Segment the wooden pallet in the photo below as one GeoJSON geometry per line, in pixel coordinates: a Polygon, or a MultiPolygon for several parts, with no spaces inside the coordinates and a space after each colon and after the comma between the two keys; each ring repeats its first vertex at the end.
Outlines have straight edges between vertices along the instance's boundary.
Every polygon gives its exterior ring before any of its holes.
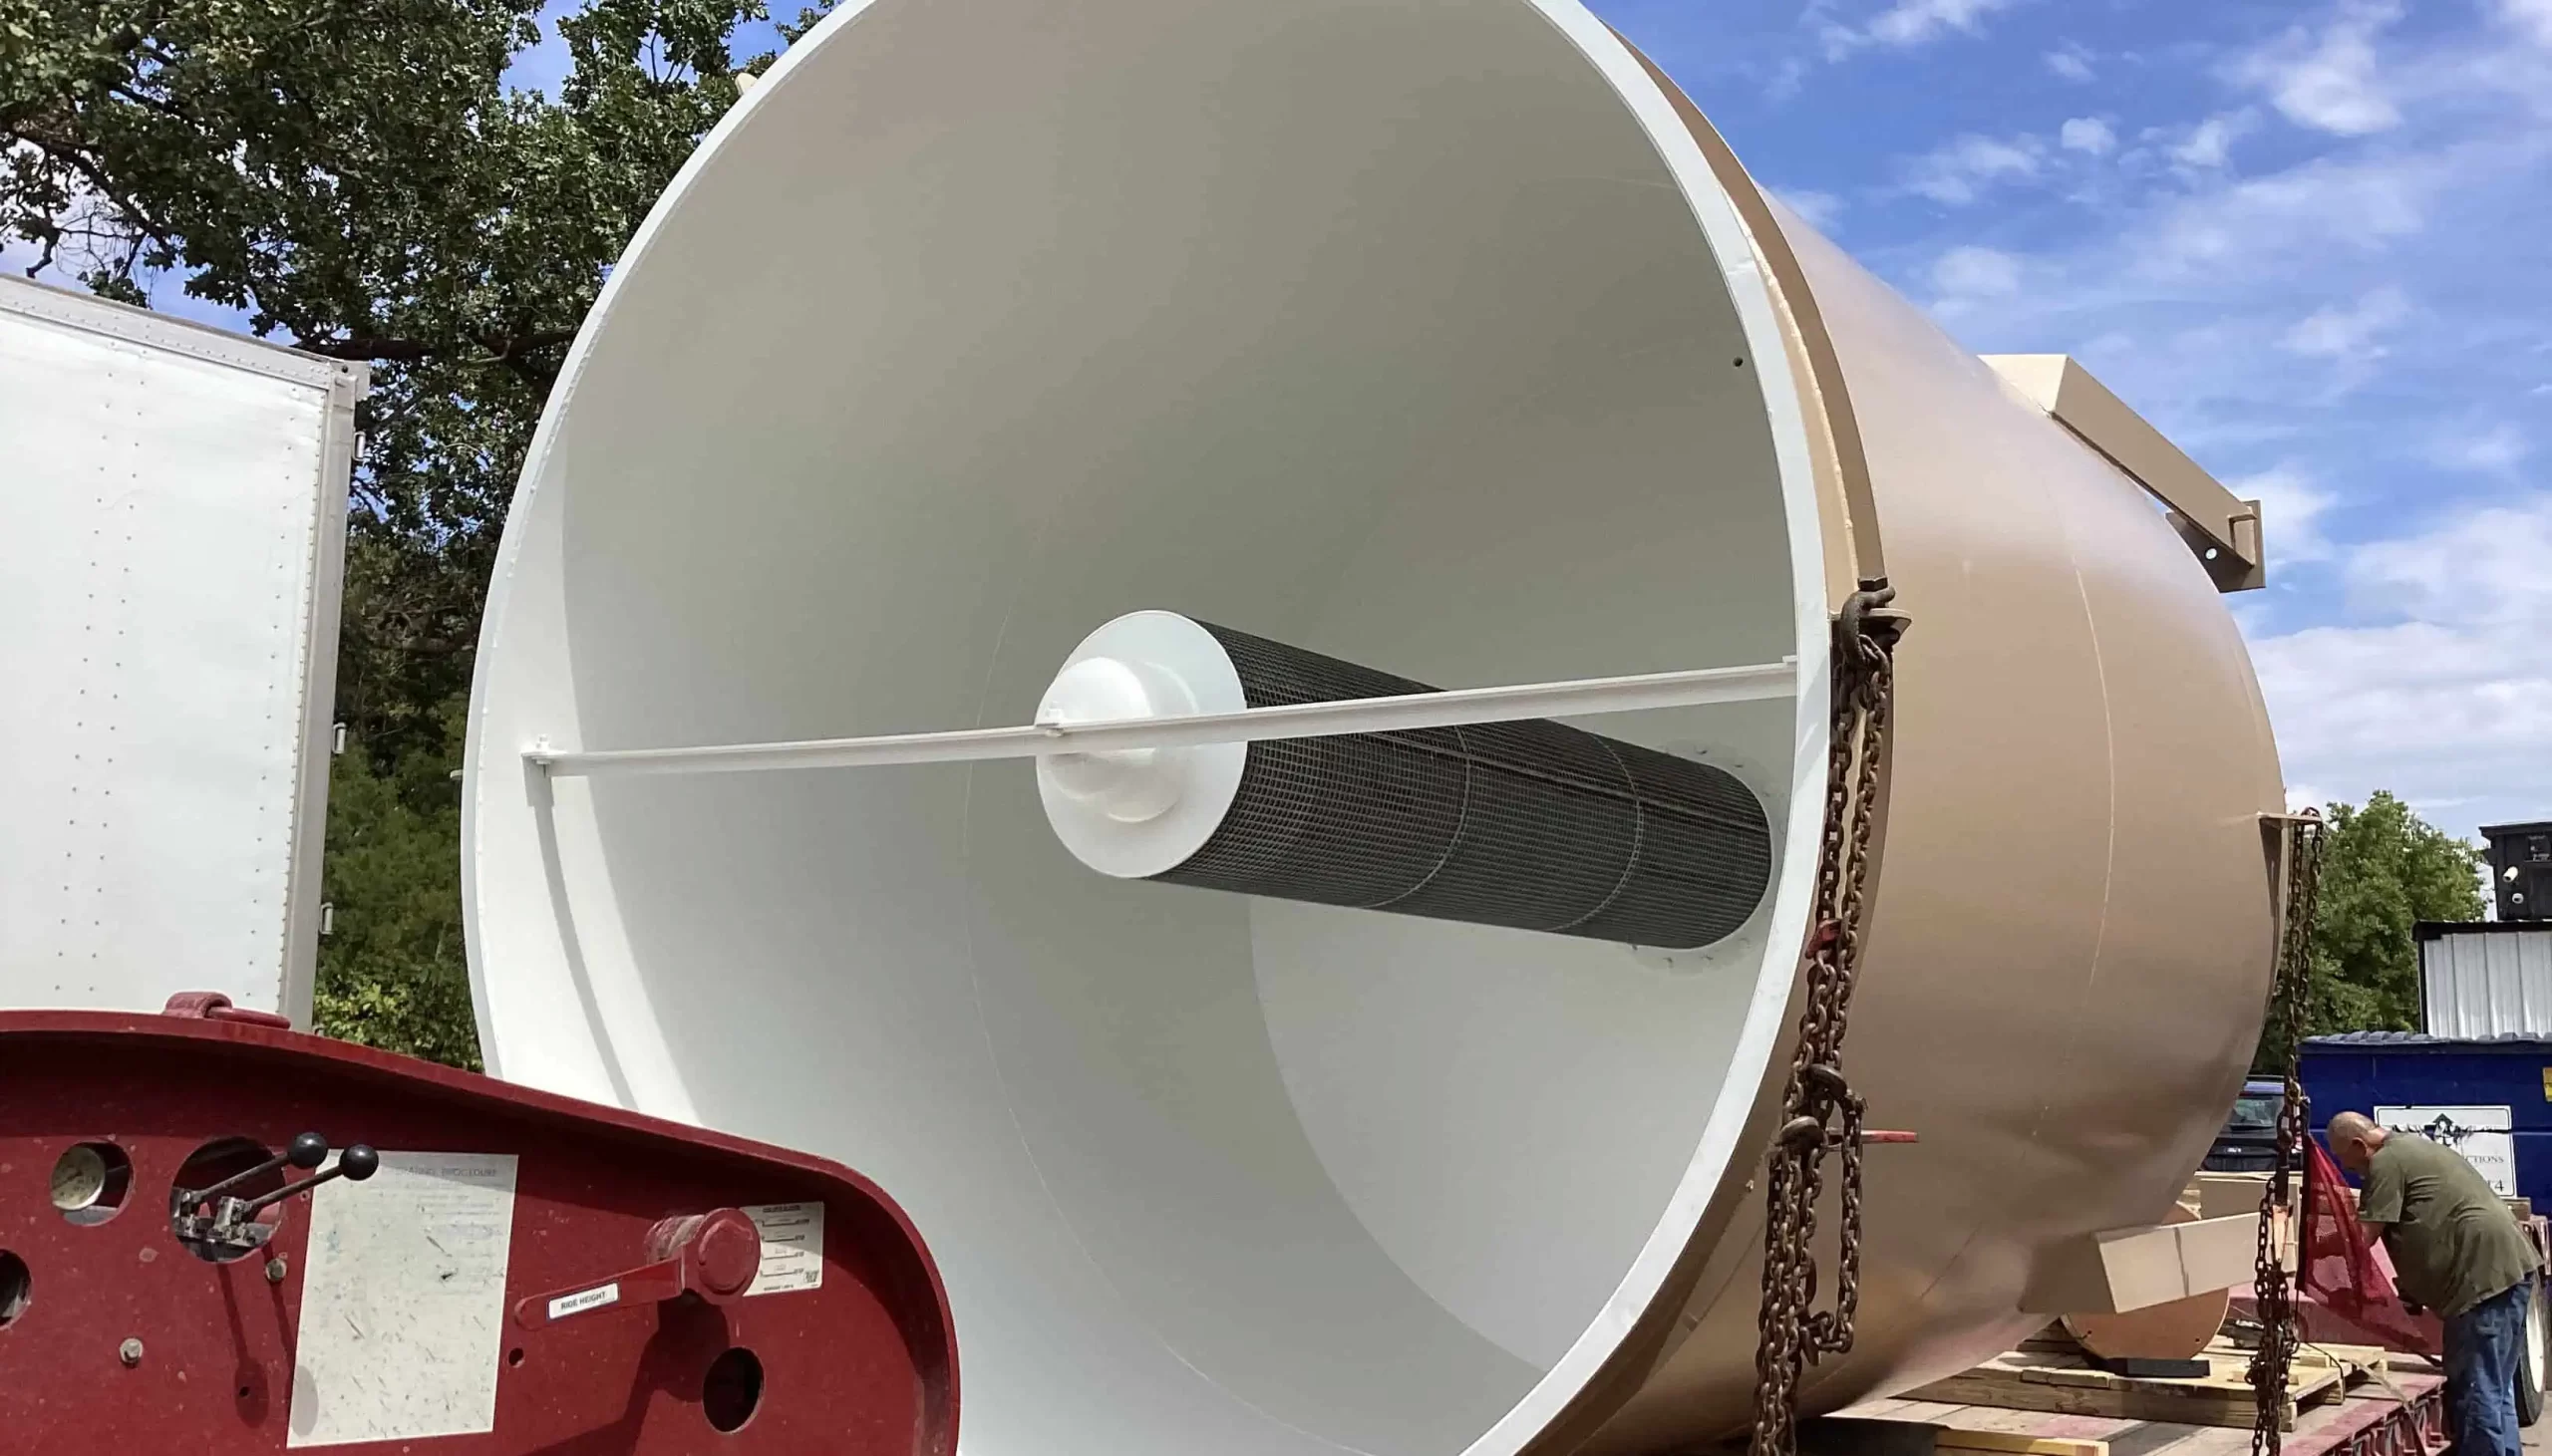
{"type": "Polygon", "coordinates": [[[2104,1440],[2035,1436],[2029,1434],[1942,1425],[1935,1433],[1933,1450],[1943,1456],[1974,1456],[1974,1452],[1989,1456],[2110,1456],[2110,1444],[2104,1440]]]}
{"type": "MultiPolygon", "coordinates": [[[[1875,1400],[1802,1427],[1802,1450],[1809,1449],[1808,1433],[1818,1431],[1817,1456],[1989,1456],[2001,1443],[2026,1443],[2030,1451],[2010,1456],[2102,1456],[2093,1448],[2110,1443],[2134,1456],[2251,1456],[2249,1430],[2210,1425],[2178,1425],[1986,1406],[1957,1406],[1897,1398],[1875,1400]]],[[[2303,1409],[2284,1441],[2285,1456],[2432,1456],[2444,1448],[2441,1377],[2405,1369],[2424,1362],[2395,1359],[2385,1381],[2370,1380],[2350,1390],[2347,1397],[2303,1409]]],[[[1743,1444],[1723,1456],[1743,1456],[1743,1444]]]]}
{"type": "MultiPolygon", "coordinates": [[[[2173,1379],[2120,1376],[2101,1369],[2078,1351],[2043,1337],[1964,1373],[1905,1394],[1909,1400],[2180,1424],[2250,1427],[2257,1411],[2248,1379],[2249,1354],[2220,1339],[2203,1354],[2211,1369],[2206,1377],[2173,1379]]],[[[2369,1347],[2324,1345],[2298,1352],[2279,1411],[2280,1428],[2292,1430],[2300,1409],[2341,1398],[2348,1386],[2385,1367],[2385,1351],[2369,1347]]]]}

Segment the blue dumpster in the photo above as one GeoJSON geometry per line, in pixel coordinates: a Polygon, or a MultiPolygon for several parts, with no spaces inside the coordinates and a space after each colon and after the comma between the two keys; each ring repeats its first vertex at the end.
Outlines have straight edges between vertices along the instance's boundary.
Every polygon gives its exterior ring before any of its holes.
{"type": "Polygon", "coordinates": [[[2389,1126],[2410,1128],[2457,1148],[2501,1191],[2532,1199],[2539,1210],[2552,1211],[2552,1038],[2516,1035],[2485,1038],[2452,1038],[2405,1032],[2354,1032],[2308,1038],[2302,1046],[2301,1074],[2317,1136],[2332,1114],[2346,1109],[2367,1112],[2389,1126]]]}

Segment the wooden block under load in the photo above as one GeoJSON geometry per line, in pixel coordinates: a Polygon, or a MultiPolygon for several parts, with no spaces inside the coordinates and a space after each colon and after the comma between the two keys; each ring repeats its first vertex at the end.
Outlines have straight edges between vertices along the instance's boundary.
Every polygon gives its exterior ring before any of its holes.
{"type": "MultiPolygon", "coordinates": [[[[2020,1306],[2027,1312],[2053,1314],[2119,1313],[2251,1283],[2255,1270],[2259,1224],[2257,1213],[2108,1231],[2081,1236],[2049,1250],[2034,1270],[2020,1306]]],[[[2286,1268],[2295,1268],[2291,1240],[2279,1240],[2286,1268]]]]}
{"type": "MultiPolygon", "coordinates": [[[[2112,1372],[2129,1375],[2182,1377],[2203,1376],[2207,1369],[2188,1365],[2218,1336],[2230,1307],[2231,1290],[2221,1289],[2146,1306],[2123,1312],[2067,1314],[2061,1324],[2087,1353],[2099,1357],[2112,1372]],[[2164,1362],[2139,1368],[2136,1362],[2164,1362]]],[[[2180,1226],[2197,1221],[2198,1215],[2184,1206],[2175,1208],[2166,1223],[2180,1226]]],[[[2183,1279],[2187,1278],[2184,1250],[2183,1279]]]]}

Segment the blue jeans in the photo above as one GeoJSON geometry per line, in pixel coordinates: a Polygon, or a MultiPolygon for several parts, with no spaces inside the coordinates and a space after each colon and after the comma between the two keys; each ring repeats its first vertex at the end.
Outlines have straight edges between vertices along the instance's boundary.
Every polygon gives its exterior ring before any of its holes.
{"type": "Polygon", "coordinates": [[[2455,1456],[2521,1456],[2514,1388],[2520,1363],[2528,1310],[2528,1285],[2522,1283],[2443,1320],[2443,1356],[2449,1424],[2455,1456]]]}

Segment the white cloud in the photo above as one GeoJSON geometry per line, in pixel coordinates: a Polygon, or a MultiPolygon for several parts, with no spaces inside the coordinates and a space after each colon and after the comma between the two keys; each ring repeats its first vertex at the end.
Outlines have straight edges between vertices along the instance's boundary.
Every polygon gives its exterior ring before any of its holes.
{"type": "Polygon", "coordinates": [[[2461,428],[2439,437],[2431,453],[2436,462],[2450,467],[2494,474],[2505,474],[2521,463],[2531,451],[2530,440],[2516,426],[2503,422],[2487,429],[2461,428]]]}
{"type": "Polygon", "coordinates": [[[1834,193],[1811,189],[1772,188],[1774,195],[1811,226],[1829,235],[1837,231],[1840,217],[1846,206],[1845,200],[1834,193]]]}
{"type": "MultiPolygon", "coordinates": [[[[2417,535],[2357,547],[2344,566],[2353,602],[2375,625],[2316,627],[2281,635],[2254,636],[2253,657],[2277,728],[2289,783],[2316,785],[2317,795],[2362,802],[2374,789],[2389,788],[2416,803],[2456,806],[2449,832],[2466,832],[2473,823],[2534,816],[2552,794],[2552,763],[2540,751],[2542,725],[2552,718],[2552,670],[2539,648],[2552,622],[2552,493],[2533,492],[2515,503],[2466,511],[2417,535]]],[[[2280,548],[2269,516],[2272,578],[2280,548]]]]}
{"type": "Polygon", "coordinates": [[[2265,471],[2224,481],[2226,487],[2236,498],[2261,502],[2261,527],[2265,553],[2273,571],[2280,565],[2331,559],[2334,548],[2319,522],[2336,497],[2318,486],[2303,468],[2289,461],[2265,471]]]}
{"type": "Polygon", "coordinates": [[[2002,181],[2033,177],[2041,173],[2046,144],[2033,137],[2023,136],[2004,141],[1971,134],[1963,135],[1938,149],[1900,164],[1906,188],[1944,204],[1959,205],[1974,201],[1983,187],[2002,181]]]}
{"type": "Polygon", "coordinates": [[[2049,70],[2061,78],[2078,84],[2087,83],[2093,80],[2092,53],[2075,42],[2068,41],[2057,50],[2046,53],[2043,59],[2049,70]]]}
{"type": "Polygon", "coordinates": [[[2060,143],[2065,148],[2102,156],[2113,149],[2116,144],[2115,134],[2107,123],[2095,118],[2080,118],[2065,121],[2060,133],[2060,143]]]}
{"type": "Polygon", "coordinates": [[[1827,58],[1835,61],[1863,47],[1874,45],[1905,49],[1924,45],[1954,30],[1972,35],[1981,33],[1981,20],[2012,5],[2018,0],[1898,0],[1860,27],[1828,22],[1820,30],[1827,58]]]}
{"type": "Polygon", "coordinates": [[[2379,359],[2387,352],[2378,341],[2380,335],[2408,317],[2409,301],[2396,287],[2375,289],[2351,308],[2325,307],[2295,324],[2279,342],[2290,353],[2351,363],[2364,363],[2379,359]]]}
{"type": "Polygon", "coordinates": [[[2527,33],[2536,44],[2552,49],[2552,0],[2498,0],[2497,9],[2502,19],[2511,25],[2527,33]]]}
{"type": "Polygon", "coordinates": [[[1901,0],[1873,20],[1868,27],[1870,35],[1885,44],[1908,47],[1924,43],[1951,29],[1975,33],[1983,16],[2008,7],[2014,0],[1901,0]]]}
{"type": "Polygon", "coordinates": [[[2389,130],[2400,124],[2401,113],[2379,76],[2374,39],[2401,14],[2398,5],[2388,0],[2345,0],[2319,35],[2300,25],[2242,60],[2233,68],[2237,80],[2267,95],[2280,113],[2298,125],[2342,136],[2356,137],[2389,130]]]}
{"type": "Polygon", "coordinates": [[[2222,168],[2228,161],[2232,143],[2250,130],[2251,117],[2247,112],[2213,116],[2196,126],[2183,141],[2172,147],[2171,154],[2174,160],[2186,166],[2204,169],[2222,168]]]}
{"type": "Polygon", "coordinates": [[[2536,281],[2552,208],[2552,49],[2538,46],[2528,14],[2552,15],[2549,1],[2481,0],[2378,28],[2379,11],[2315,0],[2269,10],[2308,25],[2249,80],[2227,68],[2221,98],[2110,122],[2119,145],[2104,160],[2064,146],[2058,121],[2112,105],[2056,83],[2056,111],[2037,121],[2045,147],[1997,167],[1957,166],[1960,150],[1892,179],[1947,180],[1984,199],[1879,255],[1904,286],[1978,351],[2068,348],[2243,497],[2262,500],[2271,589],[2230,599],[2254,648],[2290,783],[2317,801],[2396,791],[2451,831],[2552,810],[2552,758],[2540,746],[2552,690],[2552,348],[2536,281]],[[1995,261],[1948,256],[1956,244],[1999,243],[1995,261]],[[1975,217],[2009,202],[2015,212],[1989,232],[1975,217]]]}
{"type": "Polygon", "coordinates": [[[2014,255],[1992,248],[1971,245],[1952,248],[1936,259],[1931,271],[1932,283],[1948,300],[2008,296],[2020,290],[2021,262],[2014,255]]]}
{"type": "MultiPolygon", "coordinates": [[[[2350,566],[2351,586],[2374,607],[2392,607],[2410,619],[2468,628],[2523,626],[2552,619],[2552,574],[2544,568],[2552,559],[2552,492],[2534,491],[2516,502],[2467,510],[2418,535],[2372,543],[2357,549],[2350,566]]],[[[2537,652],[2528,652],[2526,665],[2552,671],[2537,652]]]]}
{"type": "Polygon", "coordinates": [[[2131,263],[2144,276],[2179,281],[2201,274],[2218,286],[2256,280],[2273,270],[2286,275],[2349,251],[2378,253],[2392,241],[2421,231],[2431,201],[2440,193],[2502,170],[2484,148],[2448,148],[2351,159],[2319,158],[2277,173],[2213,186],[2160,201],[2151,216],[2138,221],[2142,240],[2131,263]]]}

